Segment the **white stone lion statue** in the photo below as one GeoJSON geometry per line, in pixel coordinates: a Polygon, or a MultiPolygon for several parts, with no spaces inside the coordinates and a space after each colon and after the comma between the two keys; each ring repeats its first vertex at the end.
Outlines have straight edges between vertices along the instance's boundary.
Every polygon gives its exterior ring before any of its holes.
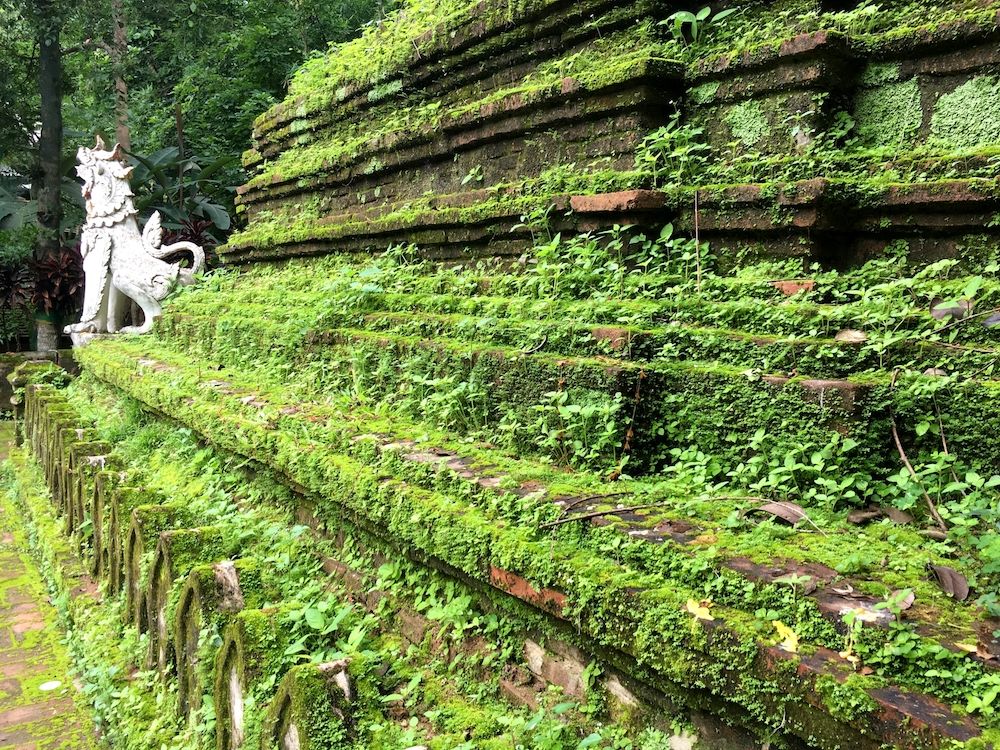
{"type": "Polygon", "coordinates": [[[87,216],[82,232],[81,247],[85,277],[85,295],[81,322],[65,327],[78,346],[94,335],[108,333],[146,333],[162,311],[161,302],[175,285],[192,283],[196,274],[204,269],[204,248],[186,241],[163,246],[161,217],[157,211],[152,215],[141,234],[129,181],[133,168],[123,163],[120,144],[109,151],[99,136],[94,149],[81,147],[78,152],[77,174],[82,180],[87,216]],[[142,324],[121,327],[132,301],[142,309],[142,324]],[[184,251],[190,252],[194,259],[190,268],[182,268],[179,263],[168,263],[163,259],[184,251]]]}

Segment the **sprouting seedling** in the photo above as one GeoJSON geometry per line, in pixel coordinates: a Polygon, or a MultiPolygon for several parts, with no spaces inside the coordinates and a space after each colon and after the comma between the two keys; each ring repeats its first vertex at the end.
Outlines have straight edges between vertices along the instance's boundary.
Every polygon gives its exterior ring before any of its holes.
{"type": "Polygon", "coordinates": [[[659,24],[668,26],[672,37],[678,42],[686,45],[698,43],[703,37],[707,28],[720,23],[737,11],[735,8],[724,10],[712,15],[711,8],[707,6],[702,8],[696,14],[689,11],[677,11],[659,24]]]}
{"type": "Polygon", "coordinates": [[[480,183],[483,181],[484,177],[483,167],[480,165],[476,165],[466,174],[461,183],[463,187],[474,180],[480,183]]]}
{"type": "Polygon", "coordinates": [[[854,651],[859,633],[863,625],[863,621],[860,616],[865,611],[861,609],[851,609],[844,613],[842,618],[847,627],[847,633],[845,647],[843,651],[839,652],[840,656],[856,666],[859,662],[859,658],[854,651]]]}
{"type": "Polygon", "coordinates": [[[776,583],[785,584],[789,586],[796,597],[800,588],[807,593],[807,587],[813,580],[813,576],[805,574],[790,573],[773,580],[776,583]]]}

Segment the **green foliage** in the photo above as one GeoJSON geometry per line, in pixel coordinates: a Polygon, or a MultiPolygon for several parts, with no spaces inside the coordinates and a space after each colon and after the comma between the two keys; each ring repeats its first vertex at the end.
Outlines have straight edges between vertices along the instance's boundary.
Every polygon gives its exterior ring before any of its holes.
{"type": "MultiPolygon", "coordinates": [[[[526,428],[535,434],[534,438],[536,445],[560,464],[577,468],[600,466],[611,455],[613,460],[622,441],[618,419],[623,400],[620,393],[609,399],[600,399],[596,403],[580,402],[572,398],[571,391],[552,391],[542,395],[542,402],[532,407],[538,418],[526,428]]],[[[618,466],[619,470],[624,464],[625,456],[618,466]]]]}
{"type": "Polygon", "coordinates": [[[738,8],[730,8],[713,13],[711,7],[705,6],[695,13],[688,11],[677,11],[661,23],[667,26],[675,41],[685,44],[696,44],[701,41],[710,30],[719,25],[739,10],[738,8]]]}
{"type": "MultiPolygon", "coordinates": [[[[665,748],[666,736],[651,730],[635,734],[615,725],[602,726],[573,701],[567,701],[554,689],[540,696],[541,710],[517,709],[498,699],[499,668],[523,650],[517,628],[493,610],[484,612],[467,586],[399,558],[379,566],[385,550],[371,537],[338,520],[338,548],[291,523],[292,499],[272,475],[246,471],[243,459],[200,446],[189,430],[162,422],[130,407],[107,412],[117,397],[95,383],[83,382],[72,387],[74,401],[96,418],[102,434],[119,437],[120,452],[138,479],[194,505],[199,513],[229,518],[245,543],[245,559],[259,559],[273,584],[306,603],[279,609],[280,651],[267,654],[266,667],[246,689],[247,739],[257,738],[268,702],[291,678],[280,679],[293,664],[312,665],[347,657],[356,694],[352,702],[352,748],[390,750],[430,739],[444,747],[459,747],[471,737],[487,749],[499,750],[512,740],[528,750],[568,750],[611,742],[614,748],[665,748]],[[317,557],[332,555],[347,563],[357,576],[364,576],[380,596],[372,611],[346,601],[349,592],[318,569],[317,557]],[[429,625],[425,642],[403,646],[391,631],[402,611],[420,614],[429,625]]],[[[203,710],[185,727],[170,716],[175,684],[152,672],[128,670],[128,663],[145,653],[145,645],[132,628],[121,631],[119,595],[99,605],[86,597],[73,602],[64,593],[73,573],[58,556],[66,545],[36,470],[19,455],[15,480],[6,480],[33,531],[37,553],[49,560],[50,583],[62,602],[65,621],[73,624],[70,640],[83,688],[105,735],[121,748],[148,747],[150,743],[178,750],[193,750],[211,746],[215,718],[209,694],[203,710]]],[[[309,683],[294,680],[296,705],[314,742],[342,725],[327,726],[334,713],[314,709],[329,698],[310,695],[309,683]]],[[[264,611],[245,610],[238,618],[247,632],[261,633],[268,628],[264,611]]],[[[219,641],[215,625],[201,635],[206,644],[219,641]]],[[[302,675],[310,672],[304,666],[287,674],[302,675]]]]}
{"type": "Polygon", "coordinates": [[[703,129],[682,122],[679,112],[671,120],[668,124],[656,130],[643,140],[636,152],[636,167],[651,174],[658,184],[688,184],[697,179],[701,170],[707,161],[708,146],[703,140],[703,129]]]}
{"type": "Polygon", "coordinates": [[[862,91],[856,101],[854,115],[857,121],[858,133],[865,144],[877,147],[890,146],[898,148],[911,142],[921,126],[923,116],[920,91],[917,78],[899,83],[891,83],[862,91]]]}
{"type": "Polygon", "coordinates": [[[767,138],[771,131],[771,127],[760,103],[754,100],[748,100],[731,108],[726,112],[725,119],[733,137],[747,147],[754,147],[767,138]]]}
{"type": "Polygon", "coordinates": [[[177,147],[171,146],[146,156],[131,154],[135,167],[130,181],[136,196],[136,208],[141,212],[160,211],[164,218],[164,226],[169,229],[180,229],[184,221],[197,217],[210,222],[217,242],[230,230],[231,220],[227,207],[231,200],[229,193],[233,189],[222,182],[228,168],[236,161],[235,157],[222,157],[204,166],[196,156],[181,157],[177,147]]]}
{"type": "Polygon", "coordinates": [[[839,682],[836,678],[824,675],[818,678],[816,684],[817,690],[822,697],[827,707],[833,715],[847,721],[860,718],[878,709],[878,705],[866,691],[872,687],[872,683],[877,681],[867,680],[862,676],[854,674],[847,677],[844,682],[839,682]]]}
{"type": "Polygon", "coordinates": [[[970,149],[992,145],[1000,145],[1000,76],[976,76],[953,91],[940,97],[935,107],[931,123],[931,142],[959,149],[970,149]]]}

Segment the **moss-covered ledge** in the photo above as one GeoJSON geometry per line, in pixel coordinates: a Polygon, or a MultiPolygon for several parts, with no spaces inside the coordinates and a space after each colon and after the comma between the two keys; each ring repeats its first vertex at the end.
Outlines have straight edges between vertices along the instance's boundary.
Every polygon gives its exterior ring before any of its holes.
{"type": "MultiPolygon", "coordinates": [[[[320,499],[317,514],[344,515],[384,537],[394,539],[408,551],[483,585],[497,585],[496,569],[530,583],[526,592],[549,589],[559,595],[544,598],[557,617],[568,618],[599,647],[634,659],[656,684],[700,687],[736,703],[761,720],[779,723],[819,747],[838,747],[850,736],[856,748],[903,742],[919,747],[942,747],[951,739],[967,740],[979,734],[973,723],[950,714],[943,706],[895,688],[864,698],[846,722],[811,703],[825,704],[815,681],[823,673],[837,680],[851,670],[845,659],[819,651],[810,659],[783,658],[779,648],[763,644],[746,630],[741,613],[720,606],[712,609],[712,621],[691,614],[689,602],[699,600],[699,593],[674,584],[664,589],[655,579],[580,553],[560,541],[537,542],[530,531],[489,521],[474,509],[379,478],[345,458],[325,453],[322,444],[285,431],[281,425],[225,414],[218,409],[227,399],[171,396],[172,367],[141,368],[138,358],[113,356],[109,346],[90,347],[81,355],[88,370],[195,430],[211,441],[273,467],[320,499]],[[906,712],[918,706],[906,721],[898,714],[900,726],[913,724],[923,729],[886,735],[885,712],[906,712]]],[[[876,686],[856,677],[843,684],[874,690],[876,686]]]]}

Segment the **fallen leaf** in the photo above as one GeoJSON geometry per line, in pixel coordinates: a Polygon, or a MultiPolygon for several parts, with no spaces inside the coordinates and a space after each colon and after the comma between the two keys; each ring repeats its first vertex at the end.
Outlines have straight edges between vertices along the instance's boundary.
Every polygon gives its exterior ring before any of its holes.
{"type": "Polygon", "coordinates": [[[954,643],[955,647],[965,652],[974,654],[978,652],[978,648],[976,644],[958,643],[954,643]]]}
{"type": "Polygon", "coordinates": [[[807,519],[807,515],[803,508],[795,503],[784,501],[773,501],[751,509],[747,510],[745,514],[758,513],[764,513],[772,516],[794,526],[798,524],[801,520],[807,519]]]}
{"type": "Polygon", "coordinates": [[[894,508],[886,508],[884,510],[886,517],[895,524],[900,525],[908,525],[914,523],[914,519],[912,515],[904,511],[894,508]]]}
{"type": "Polygon", "coordinates": [[[700,603],[690,598],[686,604],[686,610],[698,620],[711,621],[715,619],[710,612],[711,602],[703,599],[700,603]]]}
{"type": "Polygon", "coordinates": [[[859,662],[859,658],[851,650],[839,651],[839,655],[846,660],[856,667],[859,662]]]}
{"type": "Polygon", "coordinates": [[[865,606],[859,606],[850,610],[853,616],[854,620],[864,623],[871,623],[878,622],[885,619],[891,619],[891,616],[881,611],[870,609],[865,606]]]}
{"type": "Polygon", "coordinates": [[[843,343],[865,343],[868,339],[867,334],[863,331],[852,329],[845,329],[838,332],[834,337],[835,341],[843,343]]]}
{"type": "Polygon", "coordinates": [[[958,601],[964,601],[968,598],[970,591],[967,579],[960,573],[952,568],[945,566],[929,564],[928,567],[933,573],[939,585],[944,592],[958,601]]]}
{"type": "Polygon", "coordinates": [[[895,607],[902,611],[910,609],[915,601],[915,594],[912,589],[894,590],[887,598],[887,601],[892,602],[895,607]]]}
{"type": "Polygon", "coordinates": [[[938,320],[953,318],[957,320],[961,320],[967,317],[972,311],[974,307],[974,301],[969,299],[961,299],[953,301],[943,301],[939,299],[935,299],[931,304],[931,316],[938,320]]]}
{"type": "Polygon", "coordinates": [[[39,690],[45,692],[49,692],[61,687],[62,683],[59,681],[54,680],[52,681],[48,681],[44,683],[39,686],[39,690]]]}
{"type": "Polygon", "coordinates": [[[772,623],[782,640],[778,645],[781,649],[790,653],[798,653],[799,643],[799,637],[794,630],[780,621],[774,620],[772,623]]]}
{"type": "Polygon", "coordinates": [[[1000,324],[1000,311],[987,317],[982,323],[983,326],[989,328],[994,327],[1000,324]]]}
{"type": "Polygon", "coordinates": [[[884,515],[884,511],[880,508],[873,506],[868,506],[867,508],[851,510],[847,517],[847,521],[852,524],[858,525],[862,525],[880,518],[884,515]]]}

